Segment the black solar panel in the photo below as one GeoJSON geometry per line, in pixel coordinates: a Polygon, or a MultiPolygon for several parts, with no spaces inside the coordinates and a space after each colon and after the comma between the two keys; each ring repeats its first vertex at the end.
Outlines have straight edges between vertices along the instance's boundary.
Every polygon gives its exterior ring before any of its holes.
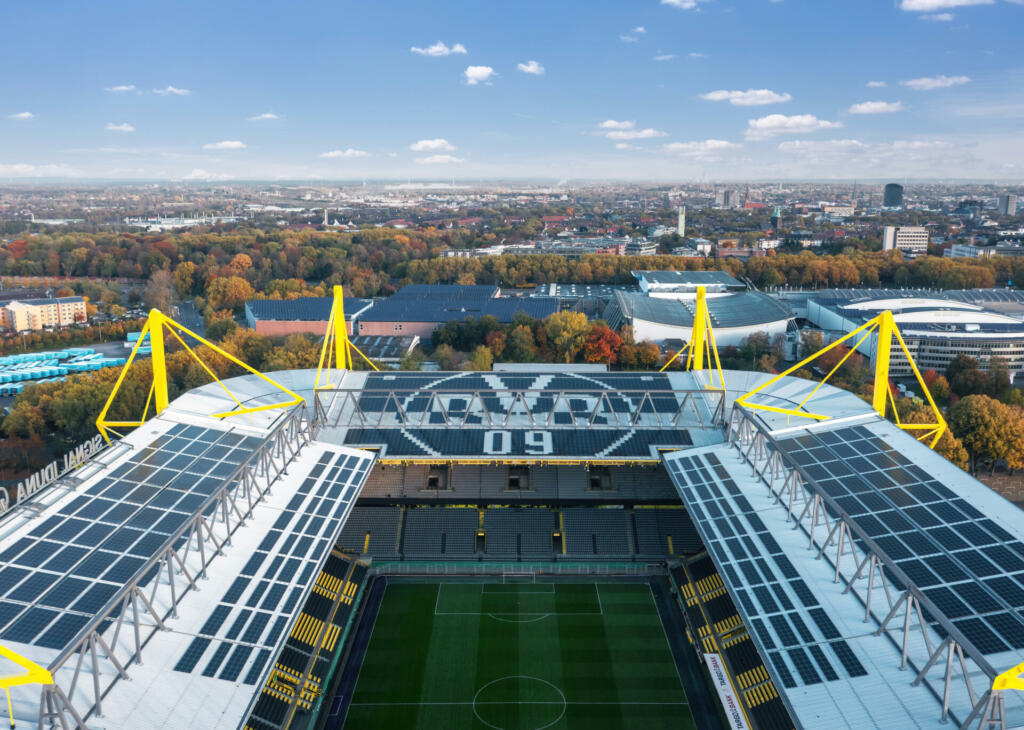
{"type": "Polygon", "coordinates": [[[1024,591],[1011,576],[1024,571],[1024,544],[892,447],[888,442],[860,426],[780,440],[778,444],[782,454],[813,478],[844,458],[853,469],[844,480],[824,480],[814,485],[834,500],[915,585],[921,589],[937,610],[946,615],[983,654],[1005,651],[1009,645],[1024,641],[1024,591]],[[855,452],[863,456],[855,465],[850,454],[855,452]],[[997,622],[984,615],[995,613],[1000,617],[997,622]]]}
{"type": "Polygon", "coordinates": [[[249,685],[258,682],[292,621],[300,599],[311,585],[313,576],[327,557],[341,530],[344,516],[357,496],[357,490],[365,481],[373,460],[370,455],[327,452],[310,471],[264,538],[222,596],[217,607],[199,631],[203,644],[193,643],[174,667],[178,671],[193,672],[205,656],[208,660],[201,672],[205,675],[234,680],[243,675],[249,685]],[[198,650],[199,657],[190,656],[198,650]]]}

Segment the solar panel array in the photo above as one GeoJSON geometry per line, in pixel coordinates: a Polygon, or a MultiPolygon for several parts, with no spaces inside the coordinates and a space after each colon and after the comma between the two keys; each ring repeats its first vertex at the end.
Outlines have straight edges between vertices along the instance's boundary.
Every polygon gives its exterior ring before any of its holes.
{"type": "Polygon", "coordinates": [[[303,600],[340,534],[343,521],[365,482],[374,456],[328,451],[321,457],[228,589],[174,667],[176,671],[188,673],[198,670],[203,676],[254,684],[260,681],[274,652],[302,605],[303,600]]]}
{"type": "Polygon", "coordinates": [[[713,452],[701,455],[669,455],[665,460],[669,472],[734,598],[739,601],[748,627],[753,629],[765,658],[771,664],[780,683],[788,689],[866,675],[867,671],[819,602],[713,452]]]}
{"type": "Polygon", "coordinates": [[[100,479],[0,554],[0,639],[54,649],[61,649],[153,558],[167,547],[171,535],[193,518],[209,498],[261,444],[261,439],[227,431],[176,424],[100,479]]]}
{"type": "MultiPolygon", "coordinates": [[[[862,426],[816,432],[777,441],[783,456],[801,468],[817,490],[842,510],[905,576],[919,591],[984,655],[1024,648],[1024,544],[879,436],[862,426]]],[[[942,636],[946,631],[935,622],[934,627],[942,636]]]]}

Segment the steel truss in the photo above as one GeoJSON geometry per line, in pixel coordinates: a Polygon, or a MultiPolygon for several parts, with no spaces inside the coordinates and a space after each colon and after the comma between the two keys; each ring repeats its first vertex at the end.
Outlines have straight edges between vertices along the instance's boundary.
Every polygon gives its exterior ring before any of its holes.
{"type": "Polygon", "coordinates": [[[149,560],[90,621],[48,666],[55,683],[42,686],[37,727],[83,728],[90,717],[103,717],[103,699],[117,680],[130,678],[130,666],[143,664],[143,649],[155,633],[165,629],[165,620],[176,617],[178,606],[189,590],[199,591],[210,562],[231,544],[231,538],[306,444],[314,440],[322,423],[314,415],[311,419],[302,403],[280,416],[272,431],[255,450],[204,503],[191,520],[167,540],[163,549],[149,560]]]}
{"type": "Polygon", "coordinates": [[[786,517],[808,537],[808,550],[816,550],[816,558],[825,560],[832,567],[834,583],[844,582],[843,594],[852,594],[864,607],[864,623],[875,622],[874,636],[885,635],[900,651],[899,670],[912,670],[916,674],[910,686],[925,686],[940,703],[940,722],[963,719],[957,727],[966,730],[977,720],[976,728],[1006,728],[1004,690],[990,688],[999,673],[952,623],[876,545],[872,539],[798,466],[784,455],[769,432],[746,407],[735,406],[728,424],[728,439],[768,489],[770,499],[786,510],[786,517]],[[970,675],[987,678],[985,691],[978,693],[970,675]],[[937,665],[943,667],[940,681],[936,686],[929,676],[937,665]],[[943,628],[944,640],[929,623],[925,616],[943,628]]]}
{"type": "Polygon", "coordinates": [[[355,428],[440,428],[449,427],[483,429],[526,428],[549,430],[652,428],[678,428],[682,427],[717,428],[724,426],[725,395],[723,391],[696,388],[688,390],[644,390],[562,389],[558,390],[498,389],[324,389],[316,390],[316,411],[330,427],[355,428]],[[658,406],[670,399],[674,402],[673,410],[659,410],[658,406]],[[568,422],[558,423],[555,413],[572,415],[568,422]],[[441,422],[431,423],[431,415],[440,415],[441,422]],[[453,398],[466,404],[451,408],[453,398]],[[538,401],[544,402],[543,408],[535,411],[538,401]],[[500,403],[501,410],[493,409],[495,402],[500,403]],[[373,405],[372,409],[366,408],[368,399],[373,405]],[[577,407],[581,401],[587,404],[585,408],[577,407]]]}

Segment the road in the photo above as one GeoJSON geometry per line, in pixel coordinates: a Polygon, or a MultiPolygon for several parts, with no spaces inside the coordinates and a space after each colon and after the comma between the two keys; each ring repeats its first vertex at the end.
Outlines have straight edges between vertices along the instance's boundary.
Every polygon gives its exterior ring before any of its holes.
{"type": "Polygon", "coordinates": [[[205,322],[203,317],[197,309],[192,301],[182,301],[176,303],[177,312],[176,321],[188,329],[201,336],[205,336],[205,322]]]}

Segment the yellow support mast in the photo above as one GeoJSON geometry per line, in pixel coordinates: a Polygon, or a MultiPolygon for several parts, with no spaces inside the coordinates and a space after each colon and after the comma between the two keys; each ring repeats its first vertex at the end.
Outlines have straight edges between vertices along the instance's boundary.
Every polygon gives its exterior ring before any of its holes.
{"type": "Polygon", "coordinates": [[[667,361],[661,369],[662,373],[677,359],[687,352],[685,370],[690,371],[703,371],[705,367],[705,357],[709,370],[707,388],[725,391],[724,377],[715,341],[711,317],[707,304],[706,287],[700,286],[697,290],[692,333],[689,342],[667,361]],[[717,370],[718,384],[714,383],[714,374],[717,370]],[[714,369],[710,370],[713,362],[714,369]]]}
{"type": "Polygon", "coordinates": [[[168,332],[225,392],[238,407],[234,410],[210,414],[214,418],[222,418],[293,406],[302,403],[304,398],[261,373],[211,342],[189,330],[158,310],[152,309],[149,315],[138,340],[120,374],[96,422],[97,427],[104,439],[109,442],[111,433],[119,435],[115,428],[134,428],[142,425],[148,416],[150,405],[154,404],[154,414],[159,414],[169,406],[169,392],[166,359],[166,336],[168,332]],[[187,335],[238,366],[276,388],[289,397],[287,401],[259,406],[247,407],[229,390],[213,371],[185,341],[181,335],[187,335]],[[153,381],[140,419],[136,421],[109,421],[107,416],[136,356],[148,334],[151,347],[151,358],[153,381]]]}
{"type": "Polygon", "coordinates": [[[15,728],[15,721],[11,696],[11,687],[33,684],[49,685],[54,683],[53,677],[48,670],[0,644],[0,656],[21,668],[25,670],[25,673],[5,676],[0,676],[0,688],[4,689],[6,695],[7,709],[11,728],[15,728]]]}
{"type": "Polygon", "coordinates": [[[947,428],[943,415],[934,400],[895,322],[892,312],[887,310],[825,347],[782,372],[736,400],[736,404],[753,409],[816,420],[826,420],[830,417],[803,409],[808,402],[832,376],[873,333],[876,337],[875,356],[875,373],[871,407],[882,417],[886,417],[887,409],[891,403],[897,426],[906,431],[923,431],[917,438],[922,441],[929,440],[929,446],[933,449],[947,428]],[[840,360],[795,408],[785,408],[752,401],[753,396],[765,391],[783,378],[806,366],[824,354],[855,338],[856,342],[840,360]],[[893,338],[898,342],[935,418],[935,423],[921,424],[905,424],[901,423],[889,385],[893,338]]]}
{"type": "Polygon", "coordinates": [[[315,389],[328,389],[337,386],[329,381],[332,370],[352,370],[354,359],[352,354],[353,350],[375,371],[380,370],[372,361],[353,344],[349,338],[344,313],[344,295],[342,286],[338,285],[333,288],[333,303],[329,317],[315,379],[315,389]]]}

